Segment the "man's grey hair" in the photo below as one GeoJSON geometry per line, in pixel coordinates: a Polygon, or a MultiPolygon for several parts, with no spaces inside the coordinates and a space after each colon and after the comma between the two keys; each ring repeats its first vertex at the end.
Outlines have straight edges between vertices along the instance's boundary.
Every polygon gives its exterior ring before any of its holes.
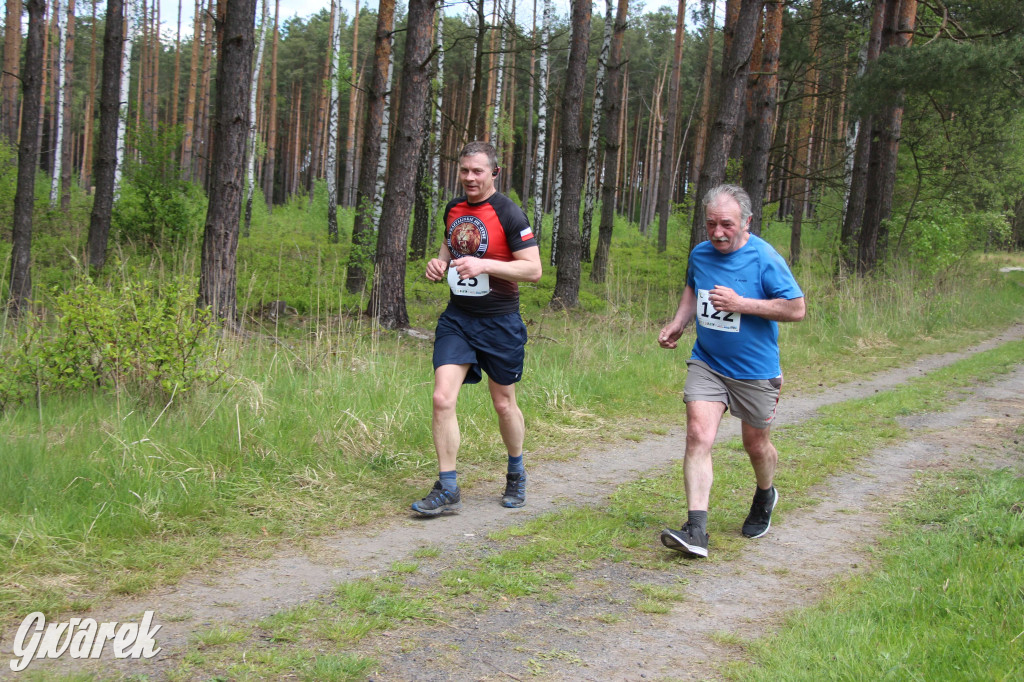
{"type": "Polygon", "coordinates": [[[752,208],[750,196],[742,187],[730,184],[721,184],[707,191],[702,201],[706,220],[707,210],[708,206],[717,204],[723,195],[730,197],[736,201],[739,206],[741,213],[741,224],[745,224],[747,220],[752,214],[752,208]]]}
{"type": "Polygon", "coordinates": [[[485,154],[492,170],[499,167],[496,149],[491,143],[484,141],[471,141],[465,145],[459,154],[459,159],[479,154],[485,154]]]}

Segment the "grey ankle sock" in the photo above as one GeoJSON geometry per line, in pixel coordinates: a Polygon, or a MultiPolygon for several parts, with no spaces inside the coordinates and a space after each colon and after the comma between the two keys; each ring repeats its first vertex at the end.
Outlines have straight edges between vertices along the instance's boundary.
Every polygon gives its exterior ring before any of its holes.
{"type": "Polygon", "coordinates": [[[700,532],[706,534],[707,520],[707,516],[708,512],[705,510],[701,510],[697,511],[688,511],[688,523],[693,527],[700,530],[700,532]]]}

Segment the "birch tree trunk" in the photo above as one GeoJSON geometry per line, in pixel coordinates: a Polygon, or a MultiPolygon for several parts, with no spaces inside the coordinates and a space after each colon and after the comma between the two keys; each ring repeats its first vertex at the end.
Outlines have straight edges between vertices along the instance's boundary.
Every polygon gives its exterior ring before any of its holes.
{"type": "Polygon", "coordinates": [[[117,158],[114,174],[114,197],[118,195],[126,151],[126,132],[131,79],[131,60],[136,28],[136,13],[135,0],[126,0],[124,7],[124,48],[122,56],[118,122],[117,127],[117,158]]]}
{"type": "Polygon", "coordinates": [[[380,0],[378,11],[373,69],[370,85],[366,93],[368,105],[363,134],[363,149],[361,157],[351,248],[346,277],[346,290],[351,293],[360,293],[366,286],[366,268],[370,266],[374,232],[373,215],[378,161],[387,87],[395,6],[394,0],[380,0]]]}
{"type": "MultiPolygon", "coordinates": [[[[613,33],[607,60],[607,87],[602,125],[605,144],[605,176],[602,185],[602,208],[598,240],[591,272],[591,280],[597,284],[605,281],[610,260],[610,247],[616,209],[616,194],[619,183],[620,134],[625,102],[619,98],[623,79],[622,47],[628,9],[628,0],[618,0],[613,33]]],[[[612,0],[606,0],[610,6],[612,0]]]]}
{"type": "Polygon", "coordinates": [[[389,54],[387,81],[385,93],[381,131],[380,150],[377,163],[372,221],[374,225],[379,225],[382,209],[389,158],[389,154],[391,115],[391,93],[393,85],[394,57],[393,44],[389,54]]]}
{"type": "Polygon", "coordinates": [[[331,67],[329,71],[330,96],[328,101],[327,122],[327,134],[326,181],[328,205],[328,235],[330,243],[339,243],[337,215],[338,195],[337,149],[339,126],[339,86],[338,82],[341,56],[340,2],[333,13],[334,19],[332,29],[333,42],[331,49],[331,67]]]}
{"type": "Polygon", "coordinates": [[[606,9],[604,31],[602,45],[599,55],[595,80],[595,89],[586,162],[586,171],[584,191],[584,203],[581,238],[581,256],[584,262],[590,262],[591,227],[597,188],[597,153],[601,127],[601,123],[607,66],[610,51],[614,21],[614,5],[612,0],[606,0],[606,9]]]}
{"type": "Polygon", "coordinates": [[[62,143],[57,150],[61,157],[61,163],[60,184],[61,188],[60,199],[60,208],[65,214],[70,210],[71,202],[71,188],[73,177],[73,135],[72,126],[74,115],[72,108],[74,89],[74,57],[76,24],[75,17],[75,0],[68,0],[66,30],[67,38],[61,67],[64,72],[63,101],[63,114],[58,123],[62,129],[62,143]]]}
{"type": "Polygon", "coordinates": [[[231,327],[235,326],[237,316],[236,257],[243,185],[243,163],[249,124],[247,117],[254,45],[255,0],[220,0],[226,4],[222,27],[217,73],[217,88],[214,125],[213,160],[210,171],[210,194],[203,239],[198,305],[212,309],[214,315],[231,327]]]}
{"type": "Polygon", "coordinates": [[[436,36],[437,70],[434,80],[435,96],[432,136],[431,157],[432,161],[431,200],[427,240],[428,245],[434,242],[434,231],[440,209],[440,190],[441,172],[440,159],[443,146],[442,116],[443,112],[444,58],[443,28],[444,21],[442,12],[437,12],[437,32],[436,36]]]}
{"type": "Polygon", "coordinates": [[[504,31],[502,29],[502,22],[500,14],[501,8],[500,0],[496,0],[496,10],[497,20],[495,28],[500,34],[499,50],[497,71],[494,76],[496,81],[493,105],[490,140],[496,149],[500,149],[499,126],[501,116],[504,68],[505,68],[505,51],[506,47],[504,31]]]}
{"type": "Polygon", "coordinates": [[[65,56],[67,36],[67,18],[65,12],[66,7],[61,0],[55,0],[53,9],[55,22],[57,30],[57,61],[56,86],[54,94],[54,101],[56,112],[54,130],[55,135],[54,146],[55,151],[52,169],[49,199],[51,209],[56,208],[59,199],[60,181],[62,174],[64,130],[65,79],[66,75],[65,64],[65,56]]]}
{"type": "Polygon", "coordinates": [[[252,210],[252,205],[256,182],[256,158],[258,134],[257,125],[257,97],[262,71],[268,10],[267,0],[262,0],[259,30],[257,37],[256,57],[252,72],[249,100],[249,126],[247,158],[245,208],[244,216],[243,235],[247,238],[250,234],[252,210]]]}
{"type": "Polygon", "coordinates": [[[356,85],[358,70],[359,0],[356,0],[353,22],[351,77],[353,81],[350,85],[349,96],[348,125],[346,143],[346,157],[345,182],[343,196],[343,204],[347,206],[353,206],[355,201],[356,177],[355,163],[356,149],[355,143],[356,137],[356,124],[358,116],[359,89],[356,85]]]}
{"type": "Polygon", "coordinates": [[[535,166],[534,191],[534,206],[532,224],[536,239],[540,244],[543,221],[544,172],[546,153],[547,132],[549,47],[551,18],[552,9],[551,0],[544,0],[541,27],[541,42],[539,71],[537,85],[538,92],[537,135],[537,146],[535,166]]]}
{"type": "MultiPolygon", "coordinates": [[[[406,243],[414,191],[416,169],[413,163],[396,164],[388,179],[383,205],[377,247],[375,277],[367,312],[377,319],[382,328],[393,329],[408,327],[409,321],[405,300],[406,243]]],[[[409,0],[405,53],[403,61],[401,99],[396,119],[397,133],[394,153],[397,159],[417,159],[427,130],[426,119],[426,103],[429,96],[429,54],[431,47],[431,29],[437,0],[409,0]]]]}
{"type": "Polygon", "coordinates": [[[551,306],[557,310],[578,307],[581,268],[579,218],[586,150],[581,137],[584,89],[589,45],[591,18],[591,0],[573,0],[571,16],[572,34],[563,101],[563,114],[561,130],[561,153],[563,196],[558,243],[558,268],[551,306]]]}
{"type": "Polygon", "coordinates": [[[26,7],[29,15],[25,57],[25,70],[21,73],[22,85],[22,121],[18,160],[18,172],[13,215],[11,270],[8,307],[11,315],[16,317],[27,309],[32,296],[31,265],[31,238],[33,219],[35,179],[40,143],[38,132],[41,115],[41,101],[43,70],[43,46],[45,26],[45,0],[28,0],[26,7]]]}

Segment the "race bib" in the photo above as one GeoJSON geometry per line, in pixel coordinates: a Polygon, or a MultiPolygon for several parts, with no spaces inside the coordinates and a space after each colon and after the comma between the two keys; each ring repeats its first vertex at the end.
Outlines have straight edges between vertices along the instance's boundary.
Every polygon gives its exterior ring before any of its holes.
{"type": "Polygon", "coordinates": [[[456,267],[449,267],[448,272],[448,283],[453,293],[460,296],[471,296],[475,297],[484,296],[490,293],[489,276],[487,273],[482,273],[475,277],[466,279],[460,279],[456,267]]]}
{"type": "Polygon", "coordinates": [[[703,327],[728,332],[740,332],[741,313],[732,312],[721,312],[715,309],[709,299],[709,290],[697,289],[697,309],[696,318],[698,323],[703,327]]]}

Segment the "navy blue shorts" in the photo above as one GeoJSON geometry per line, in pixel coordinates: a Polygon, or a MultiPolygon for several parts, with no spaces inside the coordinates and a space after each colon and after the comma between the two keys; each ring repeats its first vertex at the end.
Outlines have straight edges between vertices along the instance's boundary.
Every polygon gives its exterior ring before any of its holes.
{"type": "Polygon", "coordinates": [[[482,378],[481,369],[498,385],[512,385],[521,379],[524,363],[527,330],[519,312],[491,317],[473,317],[462,312],[450,305],[439,318],[436,329],[433,351],[433,366],[435,370],[442,365],[455,364],[469,364],[470,368],[464,383],[471,384],[480,382],[482,378]]]}

